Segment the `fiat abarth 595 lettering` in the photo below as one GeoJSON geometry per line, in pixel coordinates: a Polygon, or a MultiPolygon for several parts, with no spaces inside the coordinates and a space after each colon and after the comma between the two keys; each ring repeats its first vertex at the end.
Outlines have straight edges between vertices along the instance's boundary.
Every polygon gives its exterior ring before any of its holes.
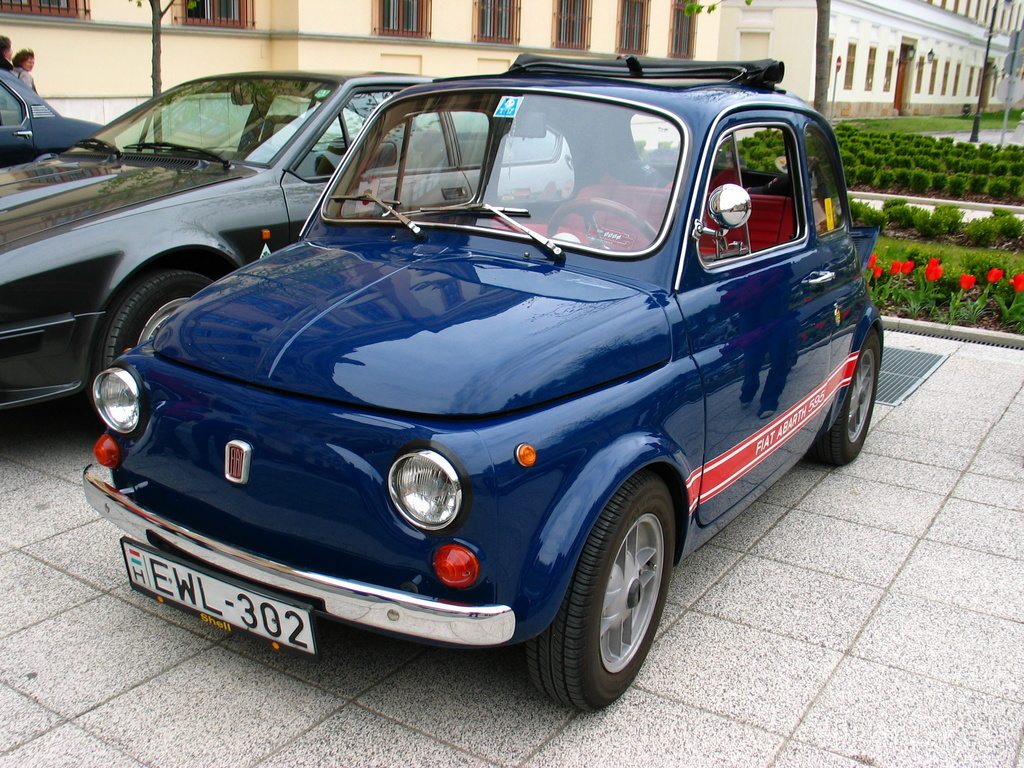
{"type": "Polygon", "coordinates": [[[417,85],[383,105],[335,173],[296,243],[211,285],[182,306],[150,341],[123,355],[94,381],[94,400],[107,425],[84,479],[89,502],[124,531],[123,554],[132,586],[226,628],[258,634],[277,648],[316,655],[317,622],[331,619],[434,644],[471,647],[524,643],[532,680],[556,700],[588,710],[614,702],[634,679],[657,631],[673,565],[698,548],[806,454],[837,465],[855,459],[869,429],[882,347],[881,328],[862,275],[872,233],[852,232],[837,142],[823,117],[776,87],[784,68],[776,61],[710,63],[635,59],[578,61],[524,54],[507,73],[417,85]]]}

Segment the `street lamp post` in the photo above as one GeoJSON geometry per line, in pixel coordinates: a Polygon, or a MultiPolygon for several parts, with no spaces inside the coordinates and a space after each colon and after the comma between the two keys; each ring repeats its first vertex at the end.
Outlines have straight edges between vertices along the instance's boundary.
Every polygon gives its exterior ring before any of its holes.
{"type": "MultiPolygon", "coordinates": [[[[988,76],[989,66],[988,62],[992,38],[994,34],[994,28],[999,7],[999,1],[993,2],[992,15],[988,32],[983,60],[983,69],[981,77],[981,84],[971,135],[969,141],[975,143],[979,141],[979,135],[981,112],[986,89],[988,82],[988,76]]],[[[1013,0],[1005,0],[1009,2],[1013,0]]]]}

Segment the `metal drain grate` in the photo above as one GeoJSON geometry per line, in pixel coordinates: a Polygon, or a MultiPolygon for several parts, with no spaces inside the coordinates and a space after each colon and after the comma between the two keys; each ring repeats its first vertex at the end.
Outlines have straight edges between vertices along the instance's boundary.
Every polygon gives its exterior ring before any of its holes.
{"type": "Polygon", "coordinates": [[[917,389],[942,363],[946,359],[946,355],[909,350],[887,346],[883,353],[879,374],[876,402],[885,405],[898,405],[917,389]]]}

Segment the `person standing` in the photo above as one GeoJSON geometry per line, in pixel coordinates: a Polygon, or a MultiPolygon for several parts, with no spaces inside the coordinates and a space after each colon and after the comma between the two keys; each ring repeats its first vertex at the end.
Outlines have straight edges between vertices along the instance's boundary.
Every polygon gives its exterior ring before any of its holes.
{"type": "Polygon", "coordinates": [[[7,71],[12,71],[14,66],[11,60],[12,56],[12,43],[9,37],[4,36],[0,36],[0,69],[7,71]]]}
{"type": "Polygon", "coordinates": [[[12,73],[16,75],[26,86],[30,87],[33,91],[38,92],[35,85],[33,76],[31,73],[34,67],[35,59],[34,52],[30,49],[22,49],[15,54],[13,58],[13,68],[12,73]]]}

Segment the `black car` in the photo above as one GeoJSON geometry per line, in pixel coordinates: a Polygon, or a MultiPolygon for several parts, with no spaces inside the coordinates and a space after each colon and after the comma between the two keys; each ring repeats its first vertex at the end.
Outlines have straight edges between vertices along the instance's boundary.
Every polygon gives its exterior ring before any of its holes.
{"type": "Polygon", "coordinates": [[[0,171],[0,409],[78,392],[121,351],[151,337],[178,305],[201,288],[244,264],[293,242],[339,159],[373,109],[396,91],[427,78],[398,75],[337,75],[302,73],[249,73],[202,78],[183,84],[143,104],[56,157],[0,171]]]}
{"type": "Polygon", "coordinates": [[[60,152],[70,147],[77,141],[97,131],[101,126],[92,122],[61,116],[41,97],[9,72],[0,71],[0,167],[28,162],[42,155],[60,152]]]}

